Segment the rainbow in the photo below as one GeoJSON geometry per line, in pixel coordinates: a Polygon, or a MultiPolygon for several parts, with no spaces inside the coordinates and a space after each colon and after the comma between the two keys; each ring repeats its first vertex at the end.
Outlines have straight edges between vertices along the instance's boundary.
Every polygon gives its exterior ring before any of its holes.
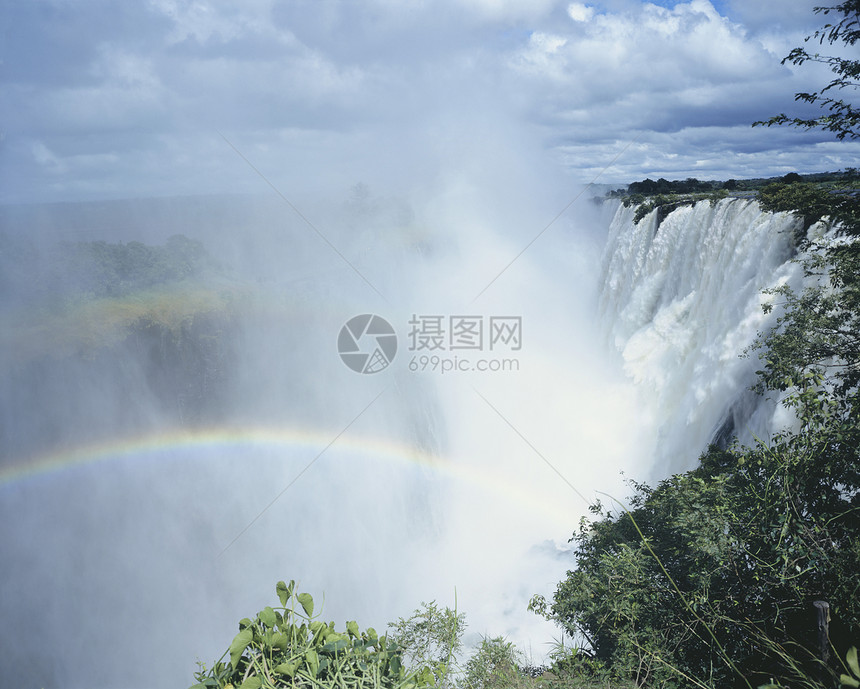
{"type": "Polygon", "coordinates": [[[227,453],[246,454],[264,450],[269,455],[280,455],[292,463],[297,472],[305,472],[318,459],[327,454],[343,456],[347,452],[353,462],[356,456],[372,460],[383,460],[407,467],[415,467],[437,476],[466,484],[473,488],[493,493],[511,503],[569,524],[574,515],[570,505],[555,505],[524,489],[519,481],[453,458],[434,455],[403,443],[358,435],[336,435],[317,430],[258,426],[254,427],[216,427],[167,431],[108,440],[72,448],[61,448],[0,468],[0,489],[46,476],[106,463],[180,461],[191,453],[222,457],[227,453]]]}

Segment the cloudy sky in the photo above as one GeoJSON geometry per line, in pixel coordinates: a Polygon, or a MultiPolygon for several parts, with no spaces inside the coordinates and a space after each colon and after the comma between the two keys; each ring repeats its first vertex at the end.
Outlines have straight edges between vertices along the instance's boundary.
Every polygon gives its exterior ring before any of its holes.
{"type": "Polygon", "coordinates": [[[288,194],[325,187],[340,189],[361,182],[386,188],[428,184],[444,170],[552,166],[572,182],[626,182],[647,177],[725,179],[838,169],[857,165],[860,145],[790,128],[750,128],[752,122],[780,112],[799,114],[793,93],[821,87],[830,73],[811,66],[790,69],[779,61],[824,21],[811,10],[820,0],[694,0],[690,2],[609,0],[590,3],[550,0],[172,0],[7,0],[0,12],[2,79],[0,98],[0,203],[10,203],[262,191],[266,185],[239,154],[288,194]]]}

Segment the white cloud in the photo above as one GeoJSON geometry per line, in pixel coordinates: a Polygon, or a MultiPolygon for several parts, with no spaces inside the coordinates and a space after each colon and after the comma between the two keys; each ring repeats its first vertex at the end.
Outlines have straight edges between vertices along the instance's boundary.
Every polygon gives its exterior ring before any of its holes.
{"type": "Polygon", "coordinates": [[[54,152],[49,149],[42,141],[37,141],[32,144],[31,150],[33,158],[37,164],[44,167],[52,174],[60,174],[67,171],[67,167],[54,152]]]}
{"type": "Polygon", "coordinates": [[[118,45],[108,44],[103,44],[97,47],[99,55],[97,61],[91,66],[90,71],[92,75],[104,83],[120,88],[126,88],[138,90],[158,90],[161,85],[154,66],[153,58],[129,52],[118,45]]]}
{"type": "MultiPolygon", "coordinates": [[[[83,0],[65,6],[64,15],[22,14],[16,34],[19,48],[9,56],[0,113],[6,131],[3,200],[41,194],[37,175],[70,167],[73,156],[90,156],[91,165],[78,165],[75,172],[98,180],[97,163],[114,154],[127,168],[129,190],[159,188],[170,169],[155,170],[148,160],[193,160],[208,155],[194,149],[224,130],[244,141],[269,142],[260,154],[285,161],[302,160],[305,177],[323,183],[333,174],[407,179],[410,170],[442,174],[454,150],[492,143],[490,131],[505,131],[507,140],[556,151],[577,176],[590,174],[614,142],[649,141],[648,155],[624,168],[634,175],[651,165],[690,167],[697,159],[722,170],[729,159],[748,169],[780,158],[771,146],[789,145],[798,162],[813,165],[800,148],[757,130],[728,140],[744,150],[732,150],[721,137],[728,131],[747,130],[752,121],[795,108],[793,93],[822,85],[829,74],[813,67],[792,70],[779,64],[783,48],[798,42],[821,22],[804,0],[789,12],[774,0],[746,4],[724,3],[730,17],[722,16],[708,0],[694,0],[667,7],[637,0],[604,0],[600,2],[485,0],[398,1],[277,3],[272,0],[153,0],[144,6],[83,0]],[[41,43],[36,63],[24,47],[48,32],[56,39],[41,43]],[[23,177],[9,170],[17,165],[42,170],[23,177]],[[703,142],[690,144],[689,132],[703,132],[703,142]],[[33,141],[41,142],[39,165],[34,157],[33,141]],[[709,145],[720,158],[706,156],[709,145]],[[695,145],[695,157],[683,148],[695,145]]],[[[219,189],[222,177],[203,170],[195,174],[201,192],[219,189]]]]}
{"type": "Polygon", "coordinates": [[[531,89],[537,104],[533,109],[547,124],[558,123],[561,132],[568,123],[581,119],[583,112],[591,112],[591,121],[604,127],[638,129],[678,129],[689,116],[702,123],[719,124],[730,113],[739,110],[741,94],[750,95],[743,85],[771,80],[785,75],[776,60],[755,41],[748,40],[743,27],[720,16],[708,1],[698,0],[669,9],[646,3],[625,13],[597,14],[591,22],[569,24],[566,32],[558,31],[551,35],[534,34],[528,44],[514,54],[510,63],[512,70],[522,75],[524,88],[531,89]]]}
{"type": "Polygon", "coordinates": [[[149,0],[149,5],[155,12],[163,14],[174,22],[174,26],[166,38],[169,42],[174,43],[190,39],[203,43],[212,40],[226,42],[247,34],[254,34],[264,32],[270,24],[268,18],[272,2],[268,0],[245,0],[241,3],[234,3],[215,0],[149,0]]]}
{"type": "Polygon", "coordinates": [[[581,3],[574,2],[568,6],[567,11],[568,16],[573,20],[577,22],[585,22],[590,20],[594,15],[594,8],[581,3]]]}
{"type": "Polygon", "coordinates": [[[535,32],[530,36],[527,47],[519,52],[515,57],[513,63],[515,67],[527,73],[540,77],[560,80],[566,78],[568,62],[566,55],[562,50],[567,43],[567,39],[561,36],[540,32],[535,32]]]}
{"type": "Polygon", "coordinates": [[[495,21],[506,21],[528,19],[533,19],[546,13],[554,5],[554,0],[529,0],[529,2],[522,2],[522,0],[461,0],[451,4],[455,7],[459,5],[495,21]]]}

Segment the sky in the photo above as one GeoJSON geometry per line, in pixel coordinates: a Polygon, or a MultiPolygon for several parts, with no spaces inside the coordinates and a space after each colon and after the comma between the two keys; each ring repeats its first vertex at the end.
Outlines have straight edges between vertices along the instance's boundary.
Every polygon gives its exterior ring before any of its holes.
{"type": "Polygon", "coordinates": [[[508,166],[549,170],[571,183],[625,183],[646,177],[728,179],[856,167],[860,143],[839,142],[830,134],[786,127],[752,128],[750,123],[780,113],[801,114],[792,94],[822,87],[831,73],[815,65],[781,65],[782,58],[825,21],[811,9],[822,0],[694,0],[690,2],[615,0],[588,3],[551,0],[209,0],[5,0],[0,15],[0,204],[266,191],[264,178],[289,195],[366,183],[373,188],[406,192],[462,170],[497,175],[508,166]]]}

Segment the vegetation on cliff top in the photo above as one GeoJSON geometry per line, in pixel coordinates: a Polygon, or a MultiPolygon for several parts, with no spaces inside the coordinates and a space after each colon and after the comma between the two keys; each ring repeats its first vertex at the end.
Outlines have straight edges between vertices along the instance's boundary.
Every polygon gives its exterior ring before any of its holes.
{"type": "MultiPolygon", "coordinates": [[[[816,203],[814,211],[832,207],[834,196],[845,198],[860,193],[860,172],[855,168],[849,168],[843,171],[808,174],[789,173],[780,177],[717,181],[701,181],[694,178],[678,181],[646,179],[606,193],[603,198],[608,199],[615,198],[620,199],[624,206],[637,206],[633,221],[637,223],[655,209],[660,208],[666,213],[683,205],[691,205],[704,200],[714,203],[724,198],[742,198],[758,200],[764,209],[773,211],[792,210],[803,207],[808,210],[812,201],[816,203]]],[[[804,231],[813,223],[809,222],[804,225],[804,231]]]]}

